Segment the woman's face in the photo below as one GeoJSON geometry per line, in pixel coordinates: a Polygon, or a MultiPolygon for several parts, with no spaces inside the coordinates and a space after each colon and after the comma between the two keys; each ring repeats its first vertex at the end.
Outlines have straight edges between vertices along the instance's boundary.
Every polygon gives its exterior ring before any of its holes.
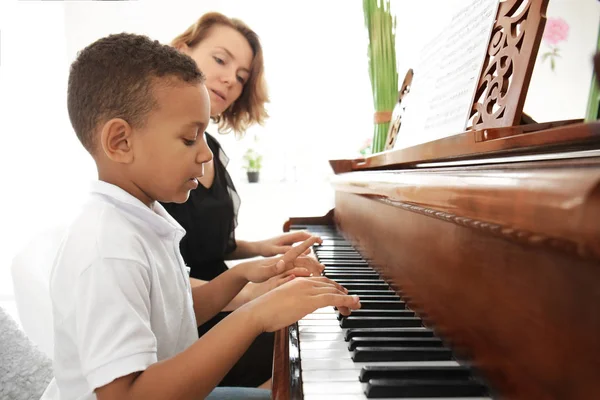
{"type": "Polygon", "coordinates": [[[245,37],[236,30],[226,26],[218,25],[213,27],[208,36],[193,48],[183,47],[183,51],[195,60],[199,68],[206,77],[206,86],[209,92],[211,107],[211,116],[219,115],[229,107],[241,95],[243,88],[249,77],[253,54],[251,47],[245,37]]]}

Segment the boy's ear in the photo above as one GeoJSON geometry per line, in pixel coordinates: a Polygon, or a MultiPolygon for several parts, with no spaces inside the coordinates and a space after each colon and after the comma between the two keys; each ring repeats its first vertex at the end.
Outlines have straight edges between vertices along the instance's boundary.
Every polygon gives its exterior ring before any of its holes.
{"type": "Polygon", "coordinates": [[[130,163],[133,161],[132,140],[132,136],[133,130],[130,124],[120,118],[114,118],[105,123],[100,134],[100,143],[103,153],[111,160],[120,163],[130,163]]]}

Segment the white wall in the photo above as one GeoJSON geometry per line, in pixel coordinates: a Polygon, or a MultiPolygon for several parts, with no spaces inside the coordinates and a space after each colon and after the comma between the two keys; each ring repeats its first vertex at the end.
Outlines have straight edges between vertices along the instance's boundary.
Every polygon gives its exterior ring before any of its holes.
{"type": "MultiPolygon", "coordinates": [[[[67,220],[80,202],[95,171],[91,160],[78,143],[69,123],[66,110],[66,82],[69,64],[82,47],[107,34],[124,31],[146,34],[167,43],[204,12],[214,10],[243,19],[258,32],[264,44],[267,78],[271,93],[270,118],[266,126],[253,128],[247,135],[259,134],[265,155],[263,180],[273,183],[283,179],[313,182],[325,179],[329,173],[328,158],[354,157],[363,141],[372,135],[372,101],[366,56],[367,40],[362,11],[362,2],[358,0],[309,0],[298,2],[270,0],[140,0],[129,2],[69,2],[0,0],[0,158],[1,205],[3,211],[0,234],[0,297],[12,292],[7,268],[14,254],[39,231],[67,220]]],[[[570,55],[565,54],[558,68],[573,68],[572,82],[563,73],[551,76],[536,67],[525,110],[540,120],[583,117],[591,69],[582,59],[583,48],[570,55]],[[549,95],[558,92],[566,94],[548,104],[549,95]]],[[[400,83],[407,68],[415,65],[421,45],[428,41],[443,22],[465,0],[392,0],[398,26],[397,43],[400,83]]],[[[565,10],[586,28],[580,41],[588,43],[588,33],[597,29],[599,3],[595,0],[552,0],[550,4],[569,3],[565,10]]],[[[240,162],[245,147],[230,136],[220,138],[231,160],[231,172],[235,179],[244,180],[240,162]]],[[[323,194],[305,189],[298,192],[309,201],[323,194]]],[[[249,204],[246,198],[245,213],[262,204],[249,204]]],[[[283,209],[288,204],[275,204],[283,209]]],[[[268,213],[268,208],[257,211],[268,213]]]]}
{"type": "MultiPolygon", "coordinates": [[[[65,4],[68,58],[73,59],[76,51],[96,39],[110,33],[128,31],[145,34],[167,43],[204,13],[213,10],[242,19],[257,31],[262,40],[265,55],[266,73],[271,99],[268,109],[271,116],[265,127],[254,127],[248,133],[248,138],[258,133],[262,149],[265,153],[263,179],[269,181],[287,179],[310,180],[323,178],[330,172],[327,160],[349,154],[356,155],[363,140],[371,135],[372,104],[366,57],[367,38],[363,29],[362,3],[341,0],[325,1],[282,2],[271,0],[246,1],[242,0],[214,1],[179,0],[175,1],[139,0],[134,2],[70,2],[65,4]]],[[[246,143],[235,143],[234,137],[220,137],[231,160],[231,172],[241,179],[243,171],[239,168],[246,143]]]]}
{"type": "Polygon", "coordinates": [[[585,117],[586,110],[593,70],[592,58],[597,44],[598,26],[600,22],[600,2],[596,0],[551,0],[548,7],[547,14],[548,18],[561,17],[570,25],[567,41],[560,44],[561,58],[557,59],[555,72],[551,70],[549,62],[543,63],[540,56],[549,48],[543,43],[541,44],[524,108],[525,112],[532,116],[538,122],[553,121],[585,117]]]}
{"type": "Polygon", "coordinates": [[[48,226],[59,223],[67,218],[85,191],[87,180],[94,172],[93,166],[70,130],[66,108],[66,87],[67,69],[64,34],[64,13],[63,4],[59,2],[29,2],[2,0],[0,4],[1,56],[0,77],[0,172],[2,221],[0,231],[0,297],[12,292],[8,268],[13,255],[36,233],[48,226]]]}
{"type": "MultiPolygon", "coordinates": [[[[146,34],[167,43],[203,13],[212,10],[242,18],[258,32],[264,44],[267,77],[271,93],[270,118],[266,126],[253,128],[248,137],[258,132],[265,155],[263,180],[274,183],[283,180],[316,181],[325,179],[330,172],[327,159],[348,155],[355,156],[364,139],[372,135],[372,101],[365,56],[367,41],[363,28],[362,7],[358,2],[351,6],[345,1],[285,3],[286,9],[278,1],[176,1],[140,0],[133,2],[53,2],[2,0],[0,4],[1,57],[0,80],[2,146],[0,152],[3,209],[7,211],[2,220],[0,259],[0,296],[10,295],[12,291],[9,275],[9,265],[15,254],[39,232],[69,220],[86,192],[88,180],[95,178],[95,170],[90,158],[78,143],[69,123],[66,108],[66,84],[69,65],[78,50],[95,40],[110,33],[126,31],[146,34]],[[327,33],[334,26],[335,32],[327,33]]],[[[230,158],[232,176],[241,179],[242,173],[239,166],[245,147],[229,136],[220,138],[230,158]]],[[[313,199],[319,193],[305,193],[313,199]]],[[[246,201],[246,212],[253,212],[246,201]]]]}

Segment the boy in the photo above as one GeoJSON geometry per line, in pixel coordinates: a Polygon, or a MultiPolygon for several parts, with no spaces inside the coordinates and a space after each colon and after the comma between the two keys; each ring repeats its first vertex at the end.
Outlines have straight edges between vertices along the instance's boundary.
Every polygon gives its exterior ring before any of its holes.
{"type": "Polygon", "coordinates": [[[64,239],[52,272],[50,285],[55,331],[55,376],[61,399],[198,399],[207,396],[259,333],[281,329],[320,307],[335,305],[346,313],[361,306],[357,298],[347,295],[343,288],[323,277],[294,279],[240,307],[198,341],[196,327],[225,307],[248,282],[262,282],[293,268],[293,261],[320,239],[312,237],[280,257],[233,268],[212,281],[192,289],[179,250],[179,242],[185,233],[158,202],[184,202],[203,174],[203,166],[212,156],[203,134],[209,119],[209,101],[202,75],[193,60],[172,48],[138,35],[118,34],[101,39],[82,50],[70,70],[68,93],[68,110],[73,127],[80,141],[96,162],[99,180],[94,183],[90,198],[64,239]]]}

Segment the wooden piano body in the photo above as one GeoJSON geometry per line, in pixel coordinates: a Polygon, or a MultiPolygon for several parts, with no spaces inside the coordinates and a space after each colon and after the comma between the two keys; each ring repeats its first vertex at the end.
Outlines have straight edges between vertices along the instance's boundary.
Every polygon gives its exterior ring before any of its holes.
{"type": "MultiPolygon", "coordinates": [[[[600,399],[600,197],[600,122],[563,121],[555,123],[519,125],[527,85],[535,56],[512,54],[513,70],[512,85],[506,89],[513,97],[484,92],[490,88],[484,72],[481,78],[483,100],[473,106],[477,118],[472,129],[461,134],[410,148],[386,152],[363,159],[330,161],[334,171],[335,208],[323,217],[292,218],[284,225],[327,224],[335,226],[397,291],[405,295],[410,306],[462,357],[468,358],[487,381],[496,396],[509,399],[600,399]],[[494,95],[496,103],[504,101],[505,111],[502,118],[493,118],[486,105],[494,95]]],[[[296,347],[298,339],[285,329],[276,333],[273,391],[273,399],[301,399],[301,354],[296,347]]],[[[523,43],[531,46],[530,53],[537,53],[543,20],[528,24],[523,43]]],[[[497,25],[502,25],[520,1],[508,1],[501,4],[497,25]]],[[[527,1],[542,16],[548,1],[527,1]]],[[[495,62],[492,55],[487,66],[495,62]]]]}

